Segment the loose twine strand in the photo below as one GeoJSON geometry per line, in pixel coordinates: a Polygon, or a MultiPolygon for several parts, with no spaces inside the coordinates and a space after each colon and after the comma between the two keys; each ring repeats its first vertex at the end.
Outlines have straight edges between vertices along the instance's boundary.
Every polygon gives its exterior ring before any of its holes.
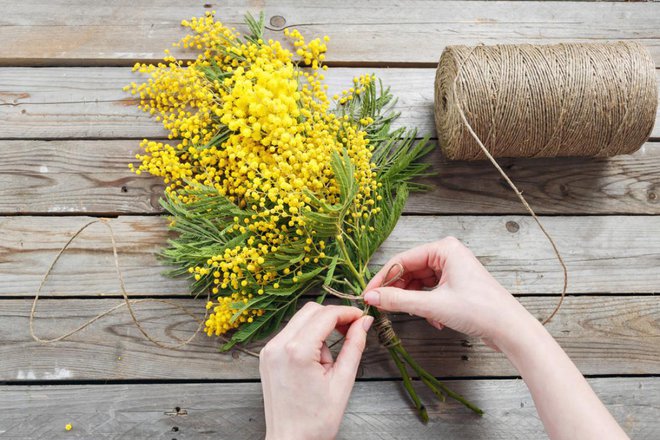
{"type": "Polygon", "coordinates": [[[463,68],[466,62],[478,46],[474,46],[460,64],[452,87],[456,107],[463,123],[472,137],[477,143],[483,153],[502,176],[539,227],[542,232],[550,243],[554,253],[562,269],[563,277],[563,284],[560,298],[552,312],[542,321],[543,326],[547,323],[554,317],[561,307],[565,298],[568,284],[568,271],[564,260],[560,253],[555,241],[545,227],[525,198],[522,193],[513,182],[485,146],[468,121],[463,110],[463,104],[458,98],[456,90],[456,83],[463,68]]]}
{"type": "MultiPolygon", "coordinates": [[[[158,347],[165,349],[178,349],[190,344],[202,330],[208,315],[208,310],[206,311],[203,319],[199,320],[196,315],[186,308],[172,301],[165,299],[148,298],[142,299],[130,299],[128,294],[120,267],[115,233],[108,219],[104,218],[90,221],[79,228],[64,245],[55,256],[43,277],[35,294],[29,317],[29,325],[31,337],[37,342],[45,344],[60,342],[78,333],[104,317],[123,307],[127,308],[132,321],[145,338],[158,347]],[[96,315],[75,328],[57,337],[46,339],[39,337],[36,333],[34,326],[34,320],[40,295],[46,282],[60,258],[78,236],[89,227],[97,223],[105,225],[110,235],[114,260],[114,266],[124,301],[96,315]],[[133,305],[140,304],[148,302],[166,304],[190,317],[199,323],[195,331],[190,337],[175,344],[167,344],[157,340],[146,331],[134,311],[133,305]]],[[[238,350],[248,355],[258,357],[258,353],[237,346],[238,350]]],[[[209,294],[207,301],[211,299],[209,294]]],[[[228,341],[223,336],[223,340],[228,341]]]]}

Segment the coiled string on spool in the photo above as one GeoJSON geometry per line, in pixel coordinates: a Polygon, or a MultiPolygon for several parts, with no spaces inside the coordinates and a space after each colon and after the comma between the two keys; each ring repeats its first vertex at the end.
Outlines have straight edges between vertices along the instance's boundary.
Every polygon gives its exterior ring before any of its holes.
{"type": "Polygon", "coordinates": [[[568,270],[556,243],[523,195],[494,157],[610,156],[637,151],[648,138],[653,127],[658,99],[653,59],[640,44],[629,42],[613,43],[544,45],[450,46],[442,54],[436,74],[435,99],[435,118],[439,141],[446,158],[464,160],[488,159],[508,184],[550,243],[563,272],[563,285],[560,298],[554,309],[541,323],[546,324],[555,316],[564,301],[568,284],[568,270]]]}
{"type": "Polygon", "coordinates": [[[658,98],[654,61],[646,49],[636,42],[576,43],[545,45],[448,46],[441,56],[436,74],[435,93],[435,121],[441,148],[446,158],[457,160],[486,160],[485,152],[478,146],[477,138],[481,139],[493,157],[561,157],[565,156],[606,157],[634,152],[648,139],[655,121],[658,98]],[[468,116],[469,124],[464,123],[461,113],[468,116]]]}

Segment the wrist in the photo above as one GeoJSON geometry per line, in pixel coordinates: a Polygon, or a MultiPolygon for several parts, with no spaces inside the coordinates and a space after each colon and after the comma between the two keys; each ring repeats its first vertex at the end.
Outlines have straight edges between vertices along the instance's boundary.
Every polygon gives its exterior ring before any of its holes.
{"type": "Polygon", "coordinates": [[[543,340],[549,337],[549,335],[542,324],[526,311],[508,325],[492,340],[504,355],[518,368],[519,360],[539,348],[543,340]]]}

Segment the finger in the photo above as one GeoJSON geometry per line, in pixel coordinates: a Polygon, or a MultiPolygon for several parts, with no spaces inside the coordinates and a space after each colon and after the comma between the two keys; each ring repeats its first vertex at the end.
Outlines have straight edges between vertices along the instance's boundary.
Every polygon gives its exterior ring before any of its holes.
{"type": "Polygon", "coordinates": [[[424,287],[434,287],[438,285],[439,280],[436,276],[433,276],[422,279],[420,279],[421,283],[424,287]]]}
{"type": "MultiPolygon", "coordinates": [[[[432,269],[427,267],[427,268],[411,272],[404,273],[399,280],[393,282],[389,282],[385,281],[385,287],[395,287],[407,289],[411,289],[411,283],[417,280],[423,280],[429,278],[437,278],[438,274],[432,269]]],[[[390,275],[390,280],[394,277],[390,275]]],[[[395,269],[392,269],[392,272],[395,272],[395,269]]],[[[377,286],[373,288],[381,287],[382,286],[377,286]]]]}
{"type": "Polygon", "coordinates": [[[370,281],[365,289],[365,292],[383,285],[388,280],[384,279],[389,275],[392,278],[396,270],[391,268],[399,263],[403,269],[404,274],[424,270],[429,268],[429,253],[432,251],[431,244],[425,244],[413,248],[398,254],[391,258],[375,276],[370,281]]]}
{"type": "Polygon", "coordinates": [[[410,290],[406,290],[390,287],[382,287],[365,293],[364,298],[366,303],[382,310],[404,312],[427,318],[431,318],[432,311],[438,310],[445,306],[446,296],[441,293],[410,290]]]}
{"type": "Polygon", "coordinates": [[[492,340],[488,338],[482,338],[483,342],[489,347],[497,352],[501,352],[501,350],[498,346],[494,344],[492,340]]]}
{"type": "Polygon", "coordinates": [[[347,325],[338,325],[336,328],[336,330],[344,336],[345,336],[347,332],[350,327],[350,324],[345,324],[347,325]]]}
{"type": "Polygon", "coordinates": [[[327,369],[331,367],[333,363],[333,358],[331,352],[329,348],[325,342],[324,341],[321,348],[320,359],[320,363],[327,369]]]}
{"type": "Polygon", "coordinates": [[[443,324],[436,320],[432,319],[427,319],[427,321],[430,325],[439,330],[443,330],[445,327],[443,324]]]}
{"type": "Polygon", "coordinates": [[[360,319],[353,322],[347,333],[345,341],[334,365],[333,369],[335,376],[342,383],[352,383],[355,379],[360,362],[366,343],[366,338],[368,330],[375,319],[371,316],[365,316],[360,319]]]}
{"type": "Polygon", "coordinates": [[[325,306],[312,315],[309,320],[309,324],[299,330],[295,337],[303,345],[307,345],[311,347],[319,347],[321,343],[325,341],[332,331],[339,327],[350,324],[357,320],[363,315],[363,311],[355,307],[345,306],[325,306]]]}
{"type": "Polygon", "coordinates": [[[423,279],[414,279],[403,288],[406,290],[422,290],[425,288],[436,287],[440,281],[434,276],[423,279]]]}
{"type": "Polygon", "coordinates": [[[287,324],[272,340],[285,341],[292,339],[301,329],[305,327],[309,320],[315,313],[324,308],[325,307],[313,301],[309,301],[291,318],[287,324]]]}
{"type": "MultiPolygon", "coordinates": [[[[410,280],[406,278],[402,278],[393,282],[387,283],[388,285],[389,286],[401,288],[407,288],[408,284],[409,284],[410,280]]],[[[368,285],[366,289],[365,287],[365,292],[370,289],[368,285]]],[[[380,287],[382,284],[372,287],[375,288],[380,287]]]]}
{"type": "Polygon", "coordinates": [[[384,266],[372,279],[364,290],[365,292],[383,285],[384,284],[392,266],[399,264],[403,267],[404,273],[422,271],[429,268],[435,272],[435,274],[440,274],[444,265],[446,260],[454,253],[459,252],[465,252],[467,249],[460,241],[453,237],[447,237],[438,241],[421,245],[396,255],[389,260],[384,266]]]}
{"type": "Polygon", "coordinates": [[[413,279],[424,279],[430,277],[434,277],[438,274],[437,273],[433,268],[427,267],[426,268],[410,272],[409,278],[412,280],[413,279]]]}

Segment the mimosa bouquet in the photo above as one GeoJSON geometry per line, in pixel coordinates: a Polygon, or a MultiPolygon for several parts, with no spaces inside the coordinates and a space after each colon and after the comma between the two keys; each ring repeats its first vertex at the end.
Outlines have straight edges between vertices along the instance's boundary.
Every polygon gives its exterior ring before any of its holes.
{"type": "MultiPolygon", "coordinates": [[[[265,40],[263,18],[245,17],[249,32],[245,36],[215,20],[213,12],[181,23],[192,32],[174,45],[198,52],[194,61],[178,61],[169,51],[158,65],[138,64],[133,69],[147,75],[147,81],[126,87],[140,98],[140,108],[156,117],[169,133],[170,143],[144,139],[135,172],[160,176],[167,185],[162,205],[171,217],[170,225],[176,234],[162,254],[173,267],[172,275],[190,277],[192,294],[209,298],[205,332],[210,336],[225,336],[224,350],[270,336],[313,292],[321,304],[329,293],[341,292],[344,302],[359,298],[371,275],[369,262],[373,254],[386,239],[398,221],[410,191],[423,188],[412,180],[427,173],[428,164],[420,161],[433,147],[427,140],[416,141],[416,131],[404,128],[393,129],[392,95],[373,75],[357,76],[344,92],[329,98],[324,80],[327,37],[307,41],[297,30],[285,31],[293,50],[286,49],[279,41],[265,40]]],[[[401,373],[404,385],[424,421],[428,419],[426,411],[411,383],[411,377],[416,376],[440,398],[453,397],[480,414],[480,410],[452,392],[414,361],[378,311],[370,308],[386,338],[385,344],[401,373]]]]}

